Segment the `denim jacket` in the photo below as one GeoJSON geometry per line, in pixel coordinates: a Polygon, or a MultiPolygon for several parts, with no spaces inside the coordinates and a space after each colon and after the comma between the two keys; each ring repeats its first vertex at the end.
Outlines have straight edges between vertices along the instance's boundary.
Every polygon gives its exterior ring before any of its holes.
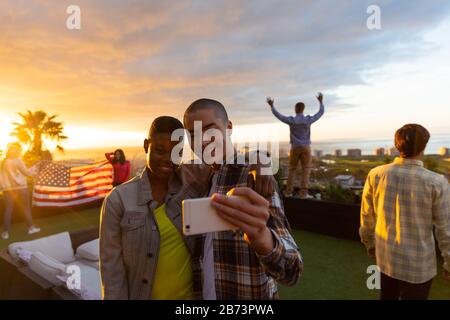
{"type": "MultiPolygon", "coordinates": [[[[156,269],[160,244],[160,237],[153,211],[159,204],[152,199],[151,186],[146,169],[141,175],[113,189],[105,199],[101,210],[100,233],[100,266],[102,286],[102,294],[104,299],[150,299],[153,282],[156,269]]],[[[183,165],[171,176],[165,201],[167,215],[181,233],[182,228],[181,201],[184,199],[204,196],[208,190],[208,184],[211,174],[211,169],[206,166],[183,165]]],[[[189,250],[193,249],[192,238],[183,238],[189,250]]]]}

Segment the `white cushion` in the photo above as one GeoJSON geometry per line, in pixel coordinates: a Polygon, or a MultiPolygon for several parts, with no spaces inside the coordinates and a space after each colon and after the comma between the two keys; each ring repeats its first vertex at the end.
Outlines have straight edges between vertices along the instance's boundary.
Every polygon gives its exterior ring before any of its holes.
{"type": "Polygon", "coordinates": [[[81,258],[76,261],[79,262],[89,266],[96,269],[97,270],[101,269],[100,268],[99,265],[99,261],[93,261],[81,258]]]}
{"type": "Polygon", "coordinates": [[[31,259],[33,253],[30,251],[20,248],[19,247],[16,251],[18,258],[18,259],[27,264],[28,264],[31,259]]]}
{"type": "Polygon", "coordinates": [[[65,265],[54,259],[38,251],[33,253],[29,262],[29,267],[32,271],[36,273],[48,281],[55,285],[61,284],[61,281],[56,276],[64,274],[66,269],[65,265]]]}
{"type": "Polygon", "coordinates": [[[78,247],[76,251],[76,256],[79,258],[85,259],[91,261],[99,261],[99,239],[96,239],[89,242],[83,244],[78,247]]]}
{"type": "Polygon", "coordinates": [[[20,248],[21,249],[29,251],[33,253],[39,251],[44,254],[64,264],[69,263],[75,260],[75,258],[69,233],[68,232],[65,232],[30,241],[20,242],[13,243],[8,246],[8,250],[11,256],[16,259],[19,259],[17,250],[20,248]]]}

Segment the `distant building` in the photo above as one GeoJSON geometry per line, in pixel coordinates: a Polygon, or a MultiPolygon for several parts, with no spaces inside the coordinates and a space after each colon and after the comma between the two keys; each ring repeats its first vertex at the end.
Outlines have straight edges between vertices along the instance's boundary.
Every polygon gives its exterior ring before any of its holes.
{"type": "Polygon", "coordinates": [[[374,150],[374,155],[377,156],[384,156],[385,154],[385,149],[383,148],[378,148],[374,150]]]}
{"type": "Polygon", "coordinates": [[[441,156],[446,157],[450,156],[450,148],[442,147],[440,148],[439,149],[438,154],[441,156]]]}
{"type": "Polygon", "coordinates": [[[323,151],[321,150],[314,150],[314,156],[317,158],[321,158],[323,155],[323,151]]]}
{"type": "Polygon", "coordinates": [[[354,177],[351,175],[339,175],[334,178],[334,179],[336,183],[338,183],[341,187],[345,188],[349,188],[353,186],[355,182],[355,177],[354,177]]]}
{"type": "Polygon", "coordinates": [[[341,157],[342,155],[342,150],[340,149],[337,149],[333,150],[333,151],[332,155],[336,157],[341,157]]]}
{"type": "Polygon", "coordinates": [[[348,149],[347,152],[347,156],[352,157],[360,157],[362,156],[362,152],[361,149],[348,149]]]}
{"type": "Polygon", "coordinates": [[[400,155],[400,152],[396,149],[398,148],[392,147],[388,149],[387,150],[387,155],[389,156],[396,157],[400,155]]]}

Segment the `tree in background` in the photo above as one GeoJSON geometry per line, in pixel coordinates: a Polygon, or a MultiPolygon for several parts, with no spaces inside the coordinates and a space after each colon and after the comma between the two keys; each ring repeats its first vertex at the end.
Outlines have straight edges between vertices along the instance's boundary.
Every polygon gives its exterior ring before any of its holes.
{"type": "Polygon", "coordinates": [[[323,200],[333,202],[350,204],[354,204],[357,200],[357,196],[353,190],[342,188],[339,184],[331,183],[323,190],[322,195],[323,200]]]}
{"type": "Polygon", "coordinates": [[[61,152],[64,152],[64,148],[59,144],[68,137],[63,134],[64,127],[62,122],[55,121],[56,115],[49,116],[45,111],[40,110],[33,112],[29,110],[25,113],[18,113],[21,119],[21,122],[14,122],[13,125],[15,126],[11,135],[17,138],[18,142],[22,143],[28,147],[28,151],[24,155],[24,160],[29,166],[40,160],[51,160],[52,158],[51,154],[48,150],[44,150],[44,144],[43,140],[46,139],[58,142],[56,149],[61,152]]]}

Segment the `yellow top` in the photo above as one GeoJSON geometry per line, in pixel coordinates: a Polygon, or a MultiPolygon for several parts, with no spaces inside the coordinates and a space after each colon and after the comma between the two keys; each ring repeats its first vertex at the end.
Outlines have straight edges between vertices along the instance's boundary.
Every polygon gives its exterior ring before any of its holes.
{"type": "Polygon", "coordinates": [[[154,214],[160,233],[160,248],[157,263],[156,271],[154,279],[151,297],[152,300],[189,300],[194,299],[193,284],[193,278],[191,260],[191,255],[183,240],[181,235],[167,216],[165,206],[164,204],[154,210],[154,214]]]}

